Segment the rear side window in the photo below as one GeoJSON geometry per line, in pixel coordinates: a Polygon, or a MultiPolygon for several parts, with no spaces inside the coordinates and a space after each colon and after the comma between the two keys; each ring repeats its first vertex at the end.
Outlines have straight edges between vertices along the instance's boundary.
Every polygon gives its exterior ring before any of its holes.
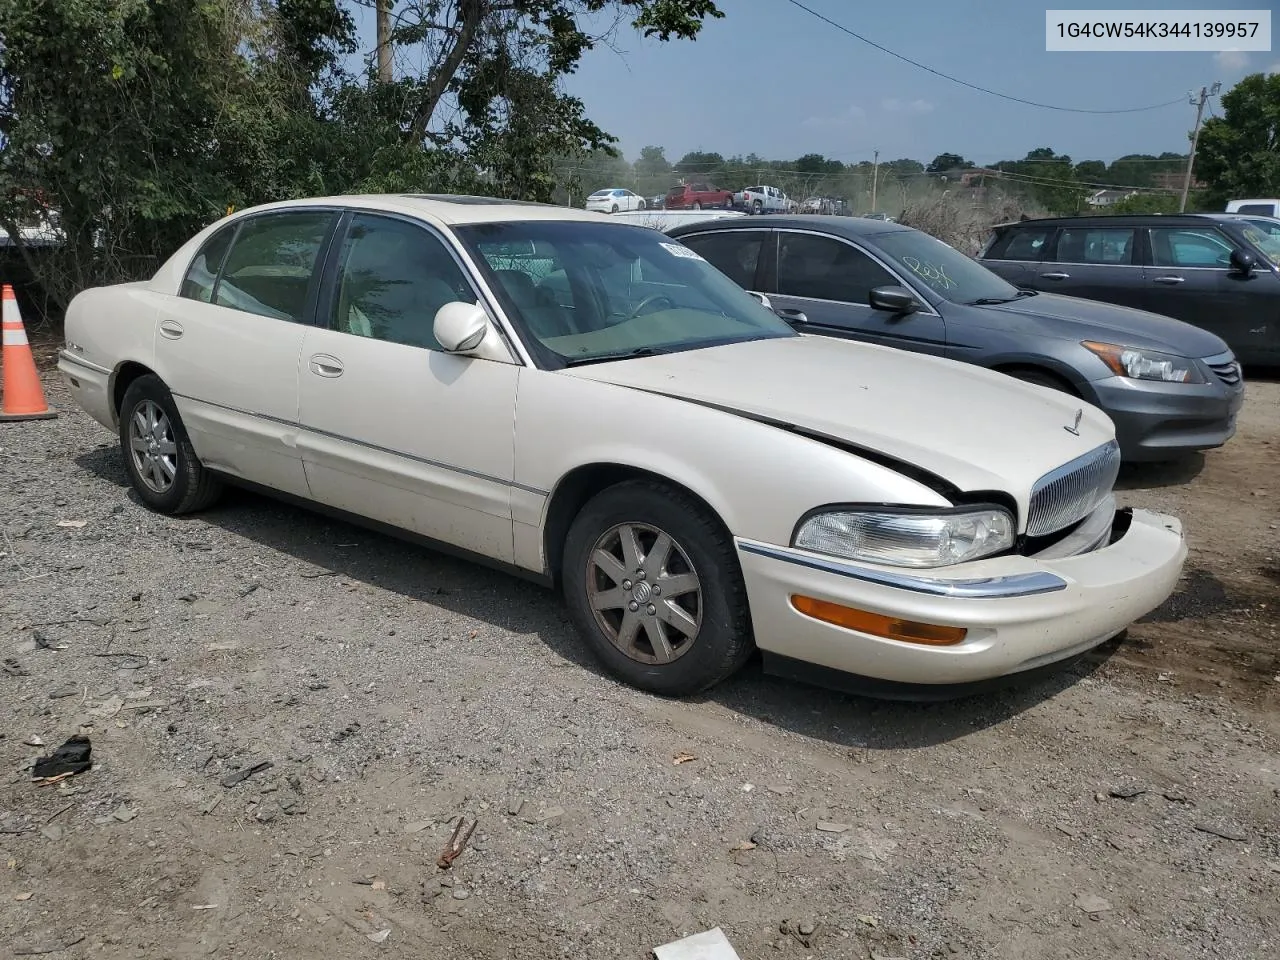
{"type": "Polygon", "coordinates": [[[691,248],[744,289],[753,289],[760,255],[767,235],[764,231],[742,231],[737,230],[703,234],[679,238],[680,242],[691,248]]]}
{"type": "Polygon", "coordinates": [[[1063,230],[1058,241],[1056,258],[1057,262],[1085,264],[1130,265],[1134,263],[1135,230],[1119,228],[1068,228],[1063,230]]]}
{"type": "Polygon", "coordinates": [[[260,215],[243,223],[226,258],[214,292],[214,302],[218,305],[271,318],[301,323],[304,318],[308,293],[321,248],[334,220],[334,214],[327,212],[301,211],[260,215]]]}
{"type": "Polygon", "coordinates": [[[1039,261],[1043,259],[1049,241],[1053,232],[1052,228],[1040,227],[1036,228],[1014,228],[1002,236],[997,236],[983,256],[990,259],[1018,261],[1039,261]]]}
{"type": "Polygon", "coordinates": [[[1247,204],[1240,206],[1236,212],[1241,214],[1275,216],[1279,212],[1276,205],[1272,204],[1247,204]]]}
{"type": "Polygon", "coordinates": [[[216,232],[205,242],[191,262],[180,289],[179,296],[185,298],[207,303],[212,302],[213,293],[219,271],[236,231],[237,224],[230,224],[216,232]]]}

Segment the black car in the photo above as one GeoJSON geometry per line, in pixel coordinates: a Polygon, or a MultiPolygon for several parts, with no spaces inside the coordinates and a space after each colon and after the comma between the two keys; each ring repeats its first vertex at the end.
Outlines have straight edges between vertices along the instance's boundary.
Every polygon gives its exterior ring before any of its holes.
{"type": "Polygon", "coordinates": [[[1187,215],[1101,216],[1027,220],[995,226],[979,255],[979,261],[1020,288],[1057,293],[1133,307],[1179,319],[1220,335],[1244,364],[1277,365],[1280,361],[1280,238],[1250,221],[1261,219],[1224,214],[1191,214],[1187,215]]]}

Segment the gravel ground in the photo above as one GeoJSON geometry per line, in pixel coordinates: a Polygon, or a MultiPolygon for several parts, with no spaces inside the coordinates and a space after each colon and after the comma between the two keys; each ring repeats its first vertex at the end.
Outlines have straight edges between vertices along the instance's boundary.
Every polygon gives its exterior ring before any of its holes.
{"type": "Polygon", "coordinates": [[[1280,954],[1280,783],[1276,604],[1280,577],[1280,383],[1252,383],[1239,434],[1226,448],[1184,467],[1126,471],[1124,499],[1182,515],[1193,550],[1183,587],[1167,606],[1089,659],[1048,681],[1003,694],[937,705],[881,704],[763,678],[755,666],[705,698],[673,703],[618,686],[584,656],[555,597],[539,588],[251,494],[234,493],[205,515],[167,520],[131,498],[112,438],[73,407],[50,376],[47,395],[64,412],[54,421],[0,425],[0,945],[61,958],[476,958],[645,957],[653,946],[719,925],[745,960],[753,958],[1258,958],[1280,954]],[[91,732],[94,769],[56,785],[33,786],[29,762],[83,728],[91,732]],[[460,814],[479,821],[469,845],[448,871],[435,864],[460,814]],[[272,765],[229,787],[223,778],[263,760],[272,765]]]}

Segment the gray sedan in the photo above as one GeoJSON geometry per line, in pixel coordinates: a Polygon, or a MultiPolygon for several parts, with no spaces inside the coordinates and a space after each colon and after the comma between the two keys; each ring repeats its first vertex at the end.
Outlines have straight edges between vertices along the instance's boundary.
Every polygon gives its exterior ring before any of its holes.
{"type": "Polygon", "coordinates": [[[1113,421],[1126,460],[1168,460],[1224,444],[1234,433],[1245,390],[1240,367],[1226,343],[1215,334],[1163,316],[1109,304],[1020,289],[939,240],[906,226],[861,218],[794,216],[686,224],[666,230],[745,288],[767,300],[774,311],[804,333],[853,339],[956,359],[1003,371],[1025,381],[1071,393],[1107,412],[1113,421]]]}

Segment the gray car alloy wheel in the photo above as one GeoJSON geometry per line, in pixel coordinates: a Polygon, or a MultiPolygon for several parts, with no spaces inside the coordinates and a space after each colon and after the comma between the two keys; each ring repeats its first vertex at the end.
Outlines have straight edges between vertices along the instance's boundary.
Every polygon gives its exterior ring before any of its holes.
{"type": "Polygon", "coordinates": [[[164,494],[173,486],[177,472],[177,446],[172,425],[164,410],[154,400],[146,399],[135,408],[130,419],[129,432],[129,449],[137,475],[148,488],[158,494],[164,494]]]}
{"type": "Polygon", "coordinates": [[[670,535],[656,527],[639,523],[627,523],[614,526],[598,538],[587,560],[586,581],[588,599],[597,627],[619,651],[634,661],[649,665],[670,663],[684,656],[694,645],[702,625],[702,583],[686,552],[670,535]]]}

